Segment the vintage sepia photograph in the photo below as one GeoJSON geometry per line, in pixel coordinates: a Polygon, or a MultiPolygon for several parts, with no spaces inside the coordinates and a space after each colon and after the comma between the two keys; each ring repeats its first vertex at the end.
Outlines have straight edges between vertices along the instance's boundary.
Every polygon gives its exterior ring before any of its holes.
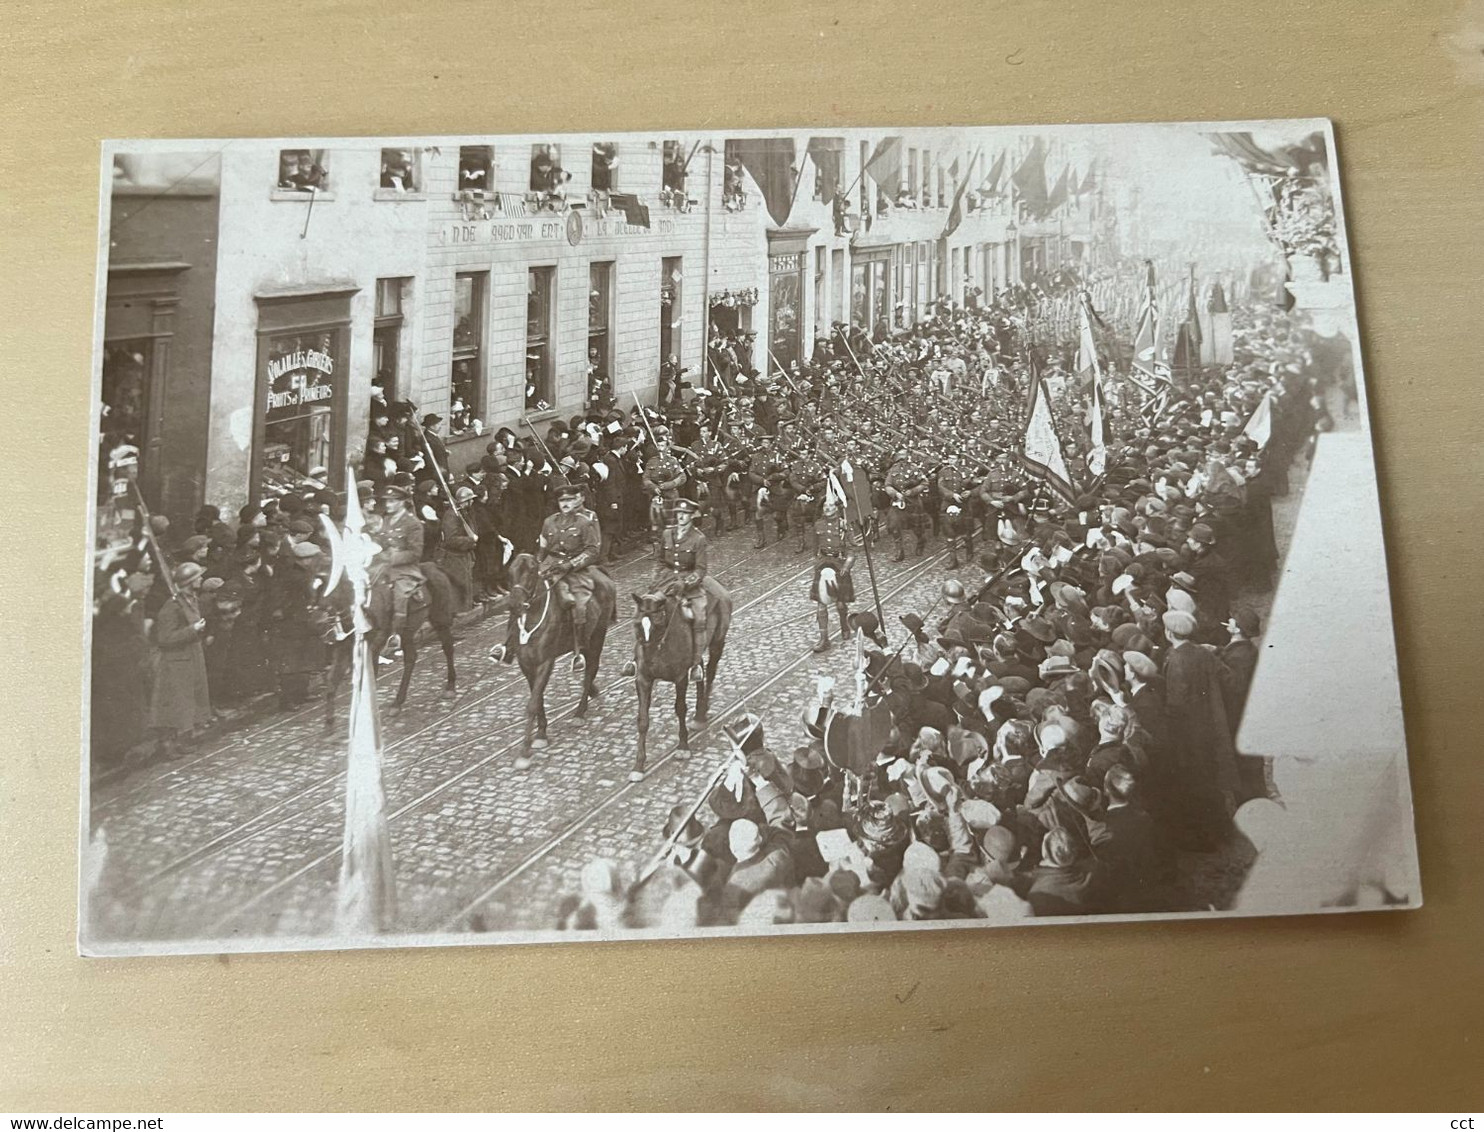
{"type": "Polygon", "coordinates": [[[1315,121],[661,132],[538,136],[122,141],[104,144],[95,333],[88,635],[82,706],[79,950],[107,956],[992,927],[1418,908],[1422,903],[1379,501],[1334,132],[1315,121]]]}

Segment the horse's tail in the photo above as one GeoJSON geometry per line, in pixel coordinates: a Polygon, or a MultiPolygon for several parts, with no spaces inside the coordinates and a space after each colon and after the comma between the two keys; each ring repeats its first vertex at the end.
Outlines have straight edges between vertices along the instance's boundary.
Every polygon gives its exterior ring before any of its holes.
{"type": "Polygon", "coordinates": [[[836,602],[838,590],[838,581],[835,569],[831,566],[824,566],[819,569],[815,593],[816,600],[825,604],[832,604],[836,602]]]}

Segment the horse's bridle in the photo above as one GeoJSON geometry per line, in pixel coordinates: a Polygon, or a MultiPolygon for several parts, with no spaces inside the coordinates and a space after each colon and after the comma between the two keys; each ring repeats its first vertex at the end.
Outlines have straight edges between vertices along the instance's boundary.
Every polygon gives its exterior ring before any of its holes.
{"type": "MultiPolygon", "coordinates": [[[[552,587],[549,581],[544,585],[545,597],[541,613],[535,624],[527,630],[526,614],[531,603],[531,598],[527,596],[521,605],[521,611],[517,619],[517,627],[520,645],[525,645],[541,627],[545,620],[552,604],[552,587]]],[[[527,593],[522,585],[513,588],[523,594],[527,593]]]]}

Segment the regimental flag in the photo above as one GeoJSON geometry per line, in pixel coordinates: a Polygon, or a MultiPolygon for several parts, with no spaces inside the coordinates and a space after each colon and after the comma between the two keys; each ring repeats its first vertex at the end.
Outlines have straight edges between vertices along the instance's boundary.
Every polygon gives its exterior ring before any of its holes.
{"type": "MultiPolygon", "coordinates": [[[[947,238],[958,228],[962,221],[964,210],[963,200],[968,186],[969,172],[966,171],[962,178],[957,176],[958,162],[956,158],[949,172],[958,180],[951,204],[949,215],[943,237],[947,238]]],[[[968,163],[967,171],[972,171],[978,161],[979,151],[977,151],[968,163]]]]}
{"type": "Polygon", "coordinates": [[[857,469],[846,458],[837,469],[831,471],[827,483],[827,490],[836,497],[848,522],[859,527],[865,525],[874,515],[870,485],[865,473],[857,469]]]}
{"type": "Polygon", "coordinates": [[[1096,478],[1105,474],[1107,463],[1107,447],[1106,424],[1103,401],[1101,380],[1094,380],[1089,430],[1090,446],[1089,453],[1086,461],[1089,472],[1096,478]]]}
{"type": "Polygon", "coordinates": [[[1011,180],[1021,202],[1025,204],[1030,216],[1039,216],[1046,210],[1047,198],[1045,171],[1046,150],[1042,139],[1037,136],[1026,156],[1012,174],[1011,180]]]}
{"type": "Polygon", "coordinates": [[[1146,281],[1135,322],[1133,342],[1133,356],[1130,377],[1138,386],[1152,392],[1163,379],[1159,371],[1160,324],[1156,291],[1155,271],[1152,261],[1146,260],[1146,281]]]}
{"type": "Polygon", "coordinates": [[[626,222],[631,225],[647,229],[651,227],[650,213],[648,206],[642,203],[636,194],[614,192],[610,192],[609,200],[612,205],[622,211],[626,222]]]}
{"type": "Polygon", "coordinates": [[[795,140],[790,137],[740,139],[728,143],[761,192],[775,227],[786,227],[794,199],[797,173],[794,167],[795,153],[795,140]]]}
{"type": "Polygon", "coordinates": [[[878,144],[866,163],[865,172],[882,189],[890,196],[894,197],[900,185],[901,179],[903,138],[899,136],[892,136],[884,139],[878,144]]]}
{"type": "Polygon", "coordinates": [[[1000,182],[1003,175],[1006,161],[1006,154],[1003,150],[997,157],[979,191],[983,195],[998,195],[1000,191],[1000,182]]]}
{"type": "Polygon", "coordinates": [[[1099,383],[1101,379],[1101,371],[1092,324],[1093,316],[1089,292],[1083,291],[1078,295],[1080,328],[1078,349],[1076,360],[1076,371],[1081,383],[1084,387],[1090,383],[1099,383]]]}
{"type": "Polygon", "coordinates": [[[1061,443],[1056,433],[1048,395],[1043,385],[1035,359],[1031,356],[1030,363],[1031,374],[1027,408],[1027,421],[1020,458],[1022,465],[1070,503],[1075,501],[1076,495],[1066,463],[1061,443]]]}
{"type": "Polygon", "coordinates": [[[1257,444],[1260,449],[1265,448],[1270,439],[1272,430],[1271,409],[1272,394],[1266,392],[1243,429],[1242,434],[1257,444]]]}

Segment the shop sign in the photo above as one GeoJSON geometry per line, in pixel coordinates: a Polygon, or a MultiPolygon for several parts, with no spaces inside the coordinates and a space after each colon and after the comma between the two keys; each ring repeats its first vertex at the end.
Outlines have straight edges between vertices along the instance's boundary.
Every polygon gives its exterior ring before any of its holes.
{"type": "Polygon", "coordinates": [[[303,348],[298,337],[286,341],[281,348],[276,343],[267,362],[268,387],[265,419],[269,422],[291,419],[303,415],[318,404],[330,401],[334,395],[333,378],[336,360],[326,348],[303,348]]]}

